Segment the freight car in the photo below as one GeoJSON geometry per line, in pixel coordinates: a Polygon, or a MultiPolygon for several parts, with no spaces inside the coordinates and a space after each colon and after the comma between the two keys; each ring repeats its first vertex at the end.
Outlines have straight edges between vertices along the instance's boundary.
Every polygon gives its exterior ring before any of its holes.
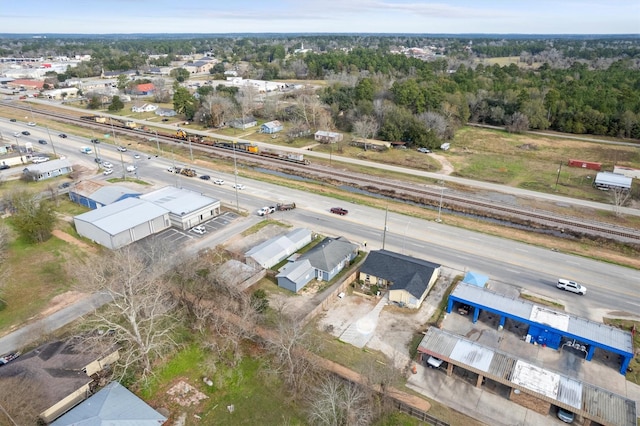
{"type": "Polygon", "coordinates": [[[261,148],[257,145],[246,142],[220,141],[216,141],[213,146],[226,149],[234,149],[238,151],[246,152],[265,157],[273,158],[284,161],[308,165],[309,161],[305,159],[303,154],[300,154],[284,151],[268,148],[261,148]]]}

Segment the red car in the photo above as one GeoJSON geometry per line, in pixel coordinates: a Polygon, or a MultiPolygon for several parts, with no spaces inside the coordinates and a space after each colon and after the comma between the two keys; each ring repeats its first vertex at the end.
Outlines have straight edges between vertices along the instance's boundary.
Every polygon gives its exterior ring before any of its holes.
{"type": "Polygon", "coordinates": [[[349,211],[340,207],[334,207],[330,209],[330,212],[335,214],[342,215],[347,215],[349,211]]]}

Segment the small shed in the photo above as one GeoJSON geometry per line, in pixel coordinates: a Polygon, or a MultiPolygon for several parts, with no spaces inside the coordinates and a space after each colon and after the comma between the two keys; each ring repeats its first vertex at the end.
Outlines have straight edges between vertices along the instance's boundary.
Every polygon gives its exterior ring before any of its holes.
{"type": "Polygon", "coordinates": [[[28,165],[23,171],[23,173],[30,175],[34,181],[40,181],[59,176],[62,176],[71,173],[73,169],[69,161],[65,159],[58,159],[41,163],[28,165]]]}
{"type": "Polygon", "coordinates": [[[253,127],[257,126],[257,120],[253,117],[252,116],[248,117],[238,118],[231,121],[230,124],[231,127],[243,130],[253,127]]]}
{"type": "Polygon", "coordinates": [[[597,188],[602,190],[615,189],[630,190],[632,183],[632,178],[621,174],[609,172],[598,172],[593,184],[597,188]]]}
{"type": "Polygon", "coordinates": [[[278,120],[274,120],[274,121],[267,122],[261,125],[260,130],[261,133],[272,134],[279,132],[283,130],[283,125],[278,120]]]}
{"type": "Polygon", "coordinates": [[[335,132],[318,130],[314,135],[314,140],[321,143],[330,144],[341,142],[343,139],[343,134],[335,132]]]}
{"type": "Polygon", "coordinates": [[[291,262],[284,266],[284,267],[276,276],[278,286],[296,293],[307,285],[315,276],[314,269],[309,260],[306,259],[299,262],[291,262]]]}

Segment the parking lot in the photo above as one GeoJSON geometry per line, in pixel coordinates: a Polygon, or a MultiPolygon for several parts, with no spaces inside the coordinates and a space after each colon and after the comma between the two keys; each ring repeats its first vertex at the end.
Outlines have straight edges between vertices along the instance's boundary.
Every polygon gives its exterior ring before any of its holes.
{"type": "Polygon", "coordinates": [[[206,233],[202,235],[195,233],[191,229],[181,230],[174,228],[170,228],[155,235],[155,239],[173,245],[184,245],[191,241],[207,237],[207,235],[214,233],[224,228],[239,216],[233,212],[222,212],[222,214],[201,224],[206,229],[206,233]]]}

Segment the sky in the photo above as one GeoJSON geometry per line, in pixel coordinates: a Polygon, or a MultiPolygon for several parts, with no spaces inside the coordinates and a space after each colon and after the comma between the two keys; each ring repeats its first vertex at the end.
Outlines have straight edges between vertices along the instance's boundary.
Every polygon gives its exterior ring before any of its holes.
{"type": "Polygon", "coordinates": [[[442,0],[438,2],[419,0],[23,0],[9,2],[5,0],[0,15],[0,33],[40,34],[55,33],[93,34],[166,33],[387,33],[448,34],[492,33],[497,34],[640,34],[640,0],[442,0]]]}

